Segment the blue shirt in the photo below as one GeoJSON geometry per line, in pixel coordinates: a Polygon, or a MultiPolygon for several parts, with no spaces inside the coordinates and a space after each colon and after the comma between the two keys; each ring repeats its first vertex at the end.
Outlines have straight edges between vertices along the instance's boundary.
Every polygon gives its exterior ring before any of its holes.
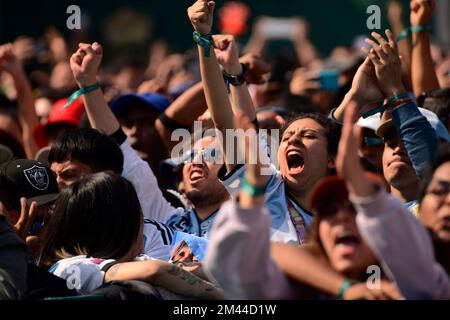
{"type": "Polygon", "coordinates": [[[206,219],[202,221],[198,218],[197,214],[194,209],[190,209],[183,214],[174,214],[167,220],[166,224],[172,228],[176,230],[195,235],[195,236],[208,238],[208,235],[217,214],[218,210],[214,212],[206,219]]]}
{"type": "MultiPolygon", "coordinates": [[[[269,211],[272,223],[271,230],[271,241],[276,242],[299,244],[300,242],[297,235],[297,232],[291,218],[288,208],[286,188],[284,181],[278,171],[272,165],[271,170],[272,174],[268,180],[265,193],[265,204],[269,211]]],[[[224,165],[219,172],[219,178],[232,196],[236,196],[239,189],[240,182],[244,176],[245,172],[245,166],[241,165],[236,167],[230,173],[226,174],[226,169],[224,165]]],[[[312,214],[300,207],[292,198],[291,202],[294,208],[303,219],[306,229],[310,226],[313,218],[312,214]]]]}

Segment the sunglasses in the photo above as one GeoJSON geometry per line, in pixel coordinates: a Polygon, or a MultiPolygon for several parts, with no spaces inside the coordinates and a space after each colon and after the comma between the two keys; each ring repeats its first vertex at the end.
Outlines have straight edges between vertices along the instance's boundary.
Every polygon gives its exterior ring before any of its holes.
{"type": "Polygon", "coordinates": [[[202,162],[207,162],[211,163],[218,162],[222,160],[222,152],[220,148],[214,147],[210,147],[200,150],[192,150],[186,154],[183,160],[184,164],[190,163],[194,163],[198,164],[202,162]]]}

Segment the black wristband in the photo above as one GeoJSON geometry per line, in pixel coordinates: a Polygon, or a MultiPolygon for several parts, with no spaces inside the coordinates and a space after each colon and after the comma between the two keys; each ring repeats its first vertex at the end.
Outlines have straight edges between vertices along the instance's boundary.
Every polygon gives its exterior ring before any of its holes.
{"type": "Polygon", "coordinates": [[[238,86],[242,84],[246,81],[246,79],[248,68],[245,64],[241,63],[242,69],[242,73],[239,75],[231,75],[225,72],[225,70],[222,71],[223,76],[226,83],[234,86],[238,86]]]}
{"type": "Polygon", "coordinates": [[[119,146],[123,144],[127,138],[127,137],[122,128],[119,128],[119,129],[108,137],[112,138],[119,146]]]}
{"type": "Polygon", "coordinates": [[[189,131],[190,131],[191,128],[187,126],[185,126],[181,124],[175,120],[169,117],[164,113],[161,113],[159,117],[159,119],[164,126],[171,131],[173,131],[177,129],[185,129],[189,131]]]}

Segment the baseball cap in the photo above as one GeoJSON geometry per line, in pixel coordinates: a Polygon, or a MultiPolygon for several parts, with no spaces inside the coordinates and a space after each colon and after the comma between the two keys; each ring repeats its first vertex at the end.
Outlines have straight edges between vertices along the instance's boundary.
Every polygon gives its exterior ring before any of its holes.
{"type": "Polygon", "coordinates": [[[64,98],[56,101],[52,107],[50,114],[46,123],[44,124],[39,124],[35,127],[33,132],[35,140],[39,147],[43,147],[48,145],[48,140],[46,134],[46,128],[51,125],[57,123],[61,123],[71,125],[76,127],[80,125],[83,116],[85,111],[84,105],[80,96],[79,98],[75,100],[68,106],[64,107],[68,100],[68,98],[64,98]]]}
{"type": "MultiPolygon", "coordinates": [[[[435,130],[438,137],[446,141],[450,142],[450,135],[447,129],[443,123],[439,119],[437,115],[433,112],[429,110],[422,108],[418,107],[418,108],[422,115],[426,117],[426,118],[430,124],[435,130]]],[[[376,130],[376,134],[381,137],[382,137],[386,134],[388,130],[394,127],[394,124],[392,118],[387,119],[380,119],[380,124],[376,130]]]]}
{"type": "Polygon", "coordinates": [[[136,104],[142,104],[147,106],[159,112],[164,112],[170,104],[169,99],[165,96],[161,94],[152,92],[137,94],[128,94],[120,96],[113,100],[111,104],[111,109],[115,116],[120,118],[124,115],[127,109],[136,104]]]}
{"type": "MultiPolygon", "coordinates": [[[[327,176],[319,181],[316,185],[311,193],[310,200],[311,208],[316,211],[320,214],[321,213],[317,210],[324,203],[330,202],[330,199],[348,199],[348,191],[346,186],[345,179],[339,176],[327,176]]],[[[384,181],[381,177],[371,172],[365,172],[366,177],[368,179],[376,184],[381,185],[388,189],[388,187],[384,181]]]]}
{"type": "Polygon", "coordinates": [[[59,191],[55,175],[49,167],[35,160],[21,159],[15,159],[5,163],[0,166],[0,179],[6,181],[17,189],[17,193],[22,197],[27,198],[27,204],[31,204],[35,200],[38,206],[46,204],[57,199],[59,191]]]}

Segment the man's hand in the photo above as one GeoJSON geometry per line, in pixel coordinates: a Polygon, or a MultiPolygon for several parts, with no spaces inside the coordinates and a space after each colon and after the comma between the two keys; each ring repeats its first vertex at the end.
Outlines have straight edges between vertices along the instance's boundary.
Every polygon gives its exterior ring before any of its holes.
{"type": "Polygon", "coordinates": [[[401,60],[398,54],[398,50],[392,33],[390,30],[386,30],[387,41],[380,35],[376,32],[372,32],[372,35],[379,43],[367,38],[366,41],[372,48],[372,50],[365,49],[365,51],[375,67],[375,72],[379,86],[385,95],[386,98],[390,98],[406,91],[403,85],[402,80],[401,60]]]}
{"type": "Polygon", "coordinates": [[[193,5],[188,8],[187,13],[188,11],[188,16],[195,30],[201,34],[201,35],[205,35],[210,33],[212,28],[213,14],[215,3],[214,1],[198,0],[193,5]]]}
{"type": "Polygon", "coordinates": [[[218,61],[223,67],[225,71],[229,74],[234,75],[240,75],[242,72],[242,67],[239,61],[239,55],[236,43],[232,35],[213,35],[214,47],[214,51],[218,61]]]}
{"type": "Polygon", "coordinates": [[[6,44],[1,46],[0,47],[0,71],[4,71],[8,73],[16,80],[17,76],[24,72],[20,61],[16,56],[13,51],[13,45],[11,44],[6,44]]]}
{"type": "Polygon", "coordinates": [[[429,24],[432,18],[434,12],[435,6],[435,0],[412,0],[410,3],[410,11],[411,9],[410,18],[410,22],[412,26],[424,26],[429,24]]]}
{"type": "Polygon", "coordinates": [[[82,43],[79,44],[79,49],[71,56],[70,61],[70,65],[74,76],[77,83],[79,87],[84,87],[95,84],[97,81],[97,75],[99,67],[101,63],[102,57],[102,49],[101,45],[96,42],[92,44],[93,45],[82,43]]]}
{"type": "Polygon", "coordinates": [[[264,75],[270,72],[270,65],[265,61],[258,55],[253,53],[248,53],[243,56],[239,58],[239,61],[247,66],[248,69],[247,82],[254,84],[261,84],[265,83],[264,75]]]}

